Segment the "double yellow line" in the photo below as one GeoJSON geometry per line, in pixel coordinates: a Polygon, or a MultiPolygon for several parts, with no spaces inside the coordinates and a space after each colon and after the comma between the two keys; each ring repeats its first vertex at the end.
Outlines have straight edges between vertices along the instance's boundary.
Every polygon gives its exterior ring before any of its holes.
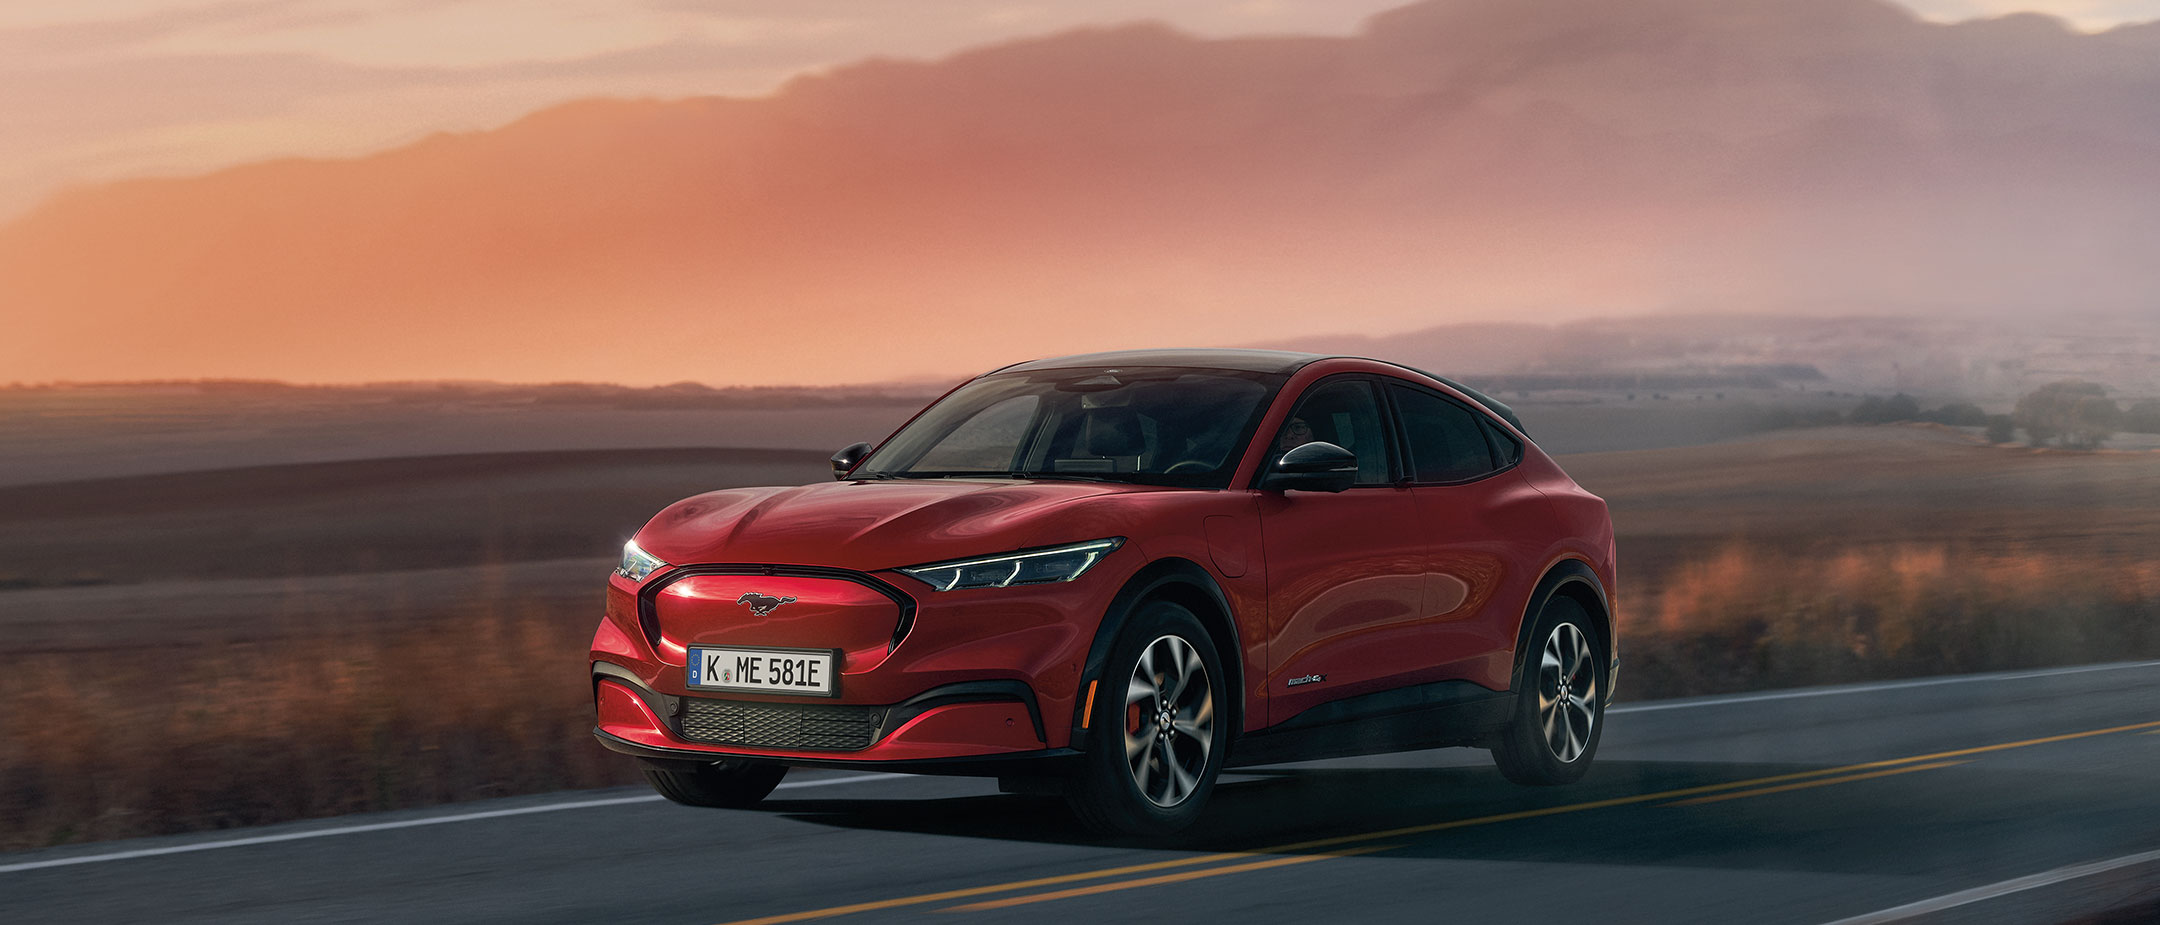
{"type": "Polygon", "coordinates": [[[1666,806],[1687,806],[1870,779],[1953,766],[1969,756],[2118,733],[2160,729],[2160,721],[2156,721],[1829,768],[1525,810],[1290,843],[1246,851],[1217,853],[873,901],[730,922],[725,925],[774,925],[1053,887],[1057,889],[947,907],[944,911],[977,911],[1274,868],[1385,851],[1402,845],[1369,843],[1456,829],[1627,805],[1667,801],[1666,806]],[[1088,881],[1106,881],[1079,887],[1065,886],[1088,881]],[[1167,874],[1158,872],[1204,867],[1167,874]]]}

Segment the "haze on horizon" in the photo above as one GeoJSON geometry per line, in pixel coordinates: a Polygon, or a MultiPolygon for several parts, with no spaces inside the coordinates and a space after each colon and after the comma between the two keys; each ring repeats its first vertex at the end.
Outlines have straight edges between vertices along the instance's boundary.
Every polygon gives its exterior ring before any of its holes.
{"type": "Polygon", "coordinates": [[[387,13],[333,2],[108,0],[86,15],[28,3],[0,13],[0,97],[30,116],[0,144],[0,198],[83,178],[224,168],[192,178],[83,186],[0,228],[0,310],[22,321],[0,348],[0,380],[257,377],[309,382],[458,378],[813,383],[953,375],[1021,356],[1161,343],[1247,343],[1321,334],[1383,334],[1457,321],[1545,320],[1671,312],[2153,313],[2160,280],[2147,257],[2160,237],[2160,24],[2114,25],[2160,15],[2160,1],[2034,3],[2051,13],[1966,22],[2011,4],[1930,0],[1913,13],[1878,0],[1437,0],[1359,20],[1400,1],[1084,5],[941,0],[933,17],[878,4],[652,1],[615,16],[576,2],[509,17],[491,0],[430,0],[387,13]],[[344,160],[251,162],[287,153],[352,153],[344,160]],[[1075,24],[1140,18],[1173,23],[1064,31],[1075,24]]]}

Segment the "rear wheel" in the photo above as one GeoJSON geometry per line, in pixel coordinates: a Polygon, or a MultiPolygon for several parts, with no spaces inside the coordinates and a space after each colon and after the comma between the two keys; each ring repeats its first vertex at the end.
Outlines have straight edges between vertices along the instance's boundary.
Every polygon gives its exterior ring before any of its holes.
{"type": "Polygon", "coordinates": [[[1099,685],[1082,770],[1067,791],[1068,801],[1084,826],[1105,834],[1160,835],[1180,830],[1196,819],[1209,796],[1224,759],[1229,735],[1223,671],[1209,635],[1190,610],[1173,603],[1159,600],[1145,604],[1122,631],[1099,685]]]}
{"type": "Polygon", "coordinates": [[[1530,638],[1535,648],[1521,680],[1514,717],[1491,749],[1496,763],[1507,778],[1524,785],[1551,785],[1575,782],[1586,772],[1601,737],[1609,672],[1586,610],[1575,600],[1556,597],[1547,603],[1530,638]]]}
{"type": "Polygon", "coordinates": [[[645,777],[654,789],[669,800],[692,807],[741,808],[754,805],[771,793],[787,772],[785,765],[745,761],[722,761],[717,763],[662,767],[649,766],[644,769],[645,777]]]}

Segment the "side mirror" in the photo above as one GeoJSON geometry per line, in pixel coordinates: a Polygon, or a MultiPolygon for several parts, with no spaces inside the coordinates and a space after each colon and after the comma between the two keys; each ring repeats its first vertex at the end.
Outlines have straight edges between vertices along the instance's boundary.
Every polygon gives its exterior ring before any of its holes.
{"type": "Polygon", "coordinates": [[[1261,485],[1264,490],[1296,490],[1340,492],[1354,485],[1358,474],[1358,461],[1354,453],[1337,445],[1322,441],[1315,441],[1298,446],[1282,454],[1271,466],[1261,485]]]}
{"type": "Polygon", "coordinates": [[[834,477],[840,480],[845,480],[851,470],[855,468],[874,449],[871,443],[859,442],[850,445],[834,454],[830,459],[834,477]]]}

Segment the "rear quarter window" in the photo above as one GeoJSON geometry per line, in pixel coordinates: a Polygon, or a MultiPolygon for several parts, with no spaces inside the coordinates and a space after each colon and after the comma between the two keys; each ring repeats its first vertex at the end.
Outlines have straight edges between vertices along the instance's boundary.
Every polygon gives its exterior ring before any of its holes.
{"type": "Polygon", "coordinates": [[[1495,459],[1497,446],[1486,434],[1482,415],[1438,394],[1406,385],[1391,385],[1391,392],[1407,439],[1410,467],[1415,481],[1425,483],[1464,481],[1490,473],[1506,464],[1495,459]]]}
{"type": "Polygon", "coordinates": [[[1522,441],[1497,424],[1481,417],[1480,422],[1491,445],[1494,458],[1497,465],[1503,468],[1520,462],[1523,456],[1524,448],[1522,441]]]}

